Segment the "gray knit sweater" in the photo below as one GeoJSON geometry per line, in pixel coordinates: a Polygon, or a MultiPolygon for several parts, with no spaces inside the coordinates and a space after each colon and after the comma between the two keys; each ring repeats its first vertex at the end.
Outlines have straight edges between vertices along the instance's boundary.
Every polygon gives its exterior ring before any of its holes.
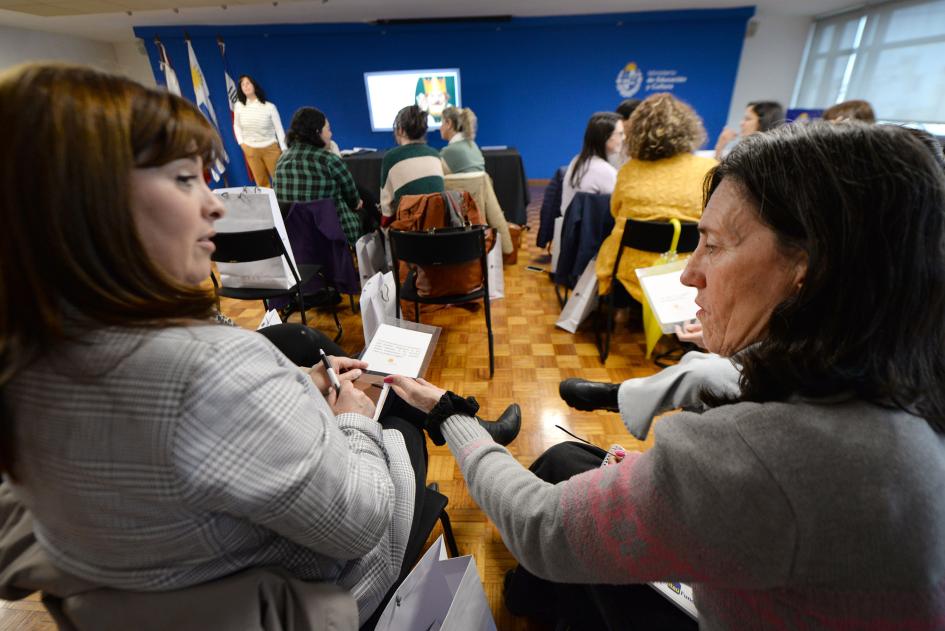
{"type": "Polygon", "coordinates": [[[535,575],[561,582],[626,584],[660,580],[686,581],[692,584],[703,630],[796,629],[945,629],[945,436],[935,433],[924,420],[857,400],[742,403],[713,409],[703,414],[680,413],[660,421],[655,428],[655,447],[644,453],[632,453],[619,465],[591,471],[554,486],[532,475],[470,419],[454,416],[443,425],[444,435],[467,480],[471,495],[495,523],[513,555],[535,575]]]}

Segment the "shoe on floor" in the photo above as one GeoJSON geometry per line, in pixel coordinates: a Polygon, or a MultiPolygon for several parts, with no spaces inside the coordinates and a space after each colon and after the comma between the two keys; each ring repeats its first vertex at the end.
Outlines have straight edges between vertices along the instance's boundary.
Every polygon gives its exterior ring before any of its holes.
{"type": "Polygon", "coordinates": [[[480,424],[490,435],[496,443],[505,446],[512,442],[517,436],[521,427],[521,411],[520,406],[516,403],[509,405],[496,421],[490,421],[478,419],[480,424]]]}
{"type": "Polygon", "coordinates": [[[618,401],[619,384],[595,382],[577,378],[569,378],[559,383],[559,393],[562,399],[571,407],[583,411],[605,410],[615,412],[619,412],[618,401]]]}

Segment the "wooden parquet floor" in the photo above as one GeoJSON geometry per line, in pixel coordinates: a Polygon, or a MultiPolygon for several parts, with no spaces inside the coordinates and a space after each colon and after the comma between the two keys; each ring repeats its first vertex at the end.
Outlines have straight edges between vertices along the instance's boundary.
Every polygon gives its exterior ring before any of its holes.
{"type": "MultiPolygon", "coordinates": [[[[631,450],[646,450],[652,443],[636,441],[626,430],[617,415],[604,412],[578,412],[567,407],[558,395],[558,383],[569,376],[613,382],[652,374],[659,369],[644,357],[644,340],[640,325],[618,326],[606,366],[600,363],[589,322],[574,335],[553,326],[561,310],[547,273],[526,270],[529,264],[548,269],[547,256],[534,245],[543,188],[534,186],[528,214],[531,231],[524,233],[518,263],[505,268],[505,298],[491,303],[495,343],[495,376],[488,379],[488,346],[481,304],[471,308],[453,307],[423,316],[422,322],[444,328],[426,380],[466,396],[474,395],[482,405],[481,416],[495,419],[511,401],[520,403],[523,413],[522,432],[508,449],[526,467],[551,445],[570,439],[556,423],[604,448],[616,442],[631,450]]],[[[502,579],[515,562],[503,543],[499,533],[473,501],[448,448],[429,445],[428,482],[436,481],[449,499],[448,510],[461,554],[473,555],[499,631],[540,630],[546,627],[511,615],[502,604],[502,579]]],[[[16,603],[0,602],[0,630],[47,631],[56,627],[35,597],[16,603]]],[[[351,354],[359,353],[364,344],[361,322],[345,300],[337,307],[345,333],[340,345],[351,354]]],[[[260,302],[240,302],[223,299],[222,310],[242,327],[255,329],[265,312],[260,302]]],[[[309,311],[309,324],[333,337],[334,327],[330,312],[309,311]]],[[[431,536],[431,541],[441,533],[439,525],[431,536]]],[[[290,320],[300,321],[297,314],[290,320]]]]}

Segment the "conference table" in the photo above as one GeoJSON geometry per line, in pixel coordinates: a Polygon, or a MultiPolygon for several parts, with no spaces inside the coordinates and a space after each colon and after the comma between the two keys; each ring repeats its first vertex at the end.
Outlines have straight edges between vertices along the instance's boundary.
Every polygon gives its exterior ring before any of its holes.
{"type": "MultiPolygon", "coordinates": [[[[515,148],[483,150],[486,171],[493,180],[496,196],[508,221],[521,225],[526,223],[526,209],[530,201],[529,191],[521,156],[515,148]]],[[[343,158],[356,183],[380,199],[380,180],[381,164],[386,150],[348,155],[343,158]]]]}

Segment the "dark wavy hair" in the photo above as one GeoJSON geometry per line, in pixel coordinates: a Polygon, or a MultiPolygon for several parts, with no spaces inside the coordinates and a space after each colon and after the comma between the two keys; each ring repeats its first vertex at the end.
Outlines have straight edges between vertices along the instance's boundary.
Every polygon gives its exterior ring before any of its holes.
{"type": "Polygon", "coordinates": [[[255,79],[248,75],[241,75],[237,83],[237,97],[241,103],[245,105],[247,101],[247,97],[243,92],[241,86],[243,79],[248,79],[254,87],[255,95],[261,104],[265,104],[267,100],[265,92],[255,79]]]}
{"type": "Polygon", "coordinates": [[[583,140],[582,149],[577,158],[570,179],[570,186],[577,188],[589,168],[591,158],[595,156],[607,161],[606,144],[617,125],[622,123],[620,115],[612,112],[597,112],[591,116],[587,124],[583,140]]]}
{"type": "Polygon", "coordinates": [[[801,249],[808,257],[807,277],[797,293],[774,309],[764,339],[737,355],[742,367],[740,397],[727,400],[707,394],[703,399],[710,405],[739,401],[782,401],[793,395],[817,397],[847,392],[880,405],[904,409],[926,419],[937,432],[945,432],[945,353],[945,176],[933,153],[907,129],[854,123],[839,125],[819,122],[807,125],[790,125],[745,138],[706,178],[705,200],[728,178],[752,198],[760,220],[775,232],[782,247],[801,249]]]}
{"type": "Polygon", "coordinates": [[[322,148],[326,146],[321,134],[327,121],[326,115],[315,107],[305,106],[298,109],[293,116],[286,137],[286,142],[289,147],[297,143],[307,144],[315,147],[322,148]]]}
{"type": "Polygon", "coordinates": [[[757,101],[748,103],[747,107],[752,109],[752,110],[758,118],[759,132],[765,132],[775,128],[781,125],[785,122],[785,115],[783,107],[779,102],[773,101],[757,101]]]}
{"type": "Polygon", "coordinates": [[[427,117],[429,115],[416,105],[411,105],[401,109],[396,116],[393,126],[395,130],[399,130],[405,134],[410,140],[418,140],[423,139],[426,134],[428,126],[427,117]]]}

